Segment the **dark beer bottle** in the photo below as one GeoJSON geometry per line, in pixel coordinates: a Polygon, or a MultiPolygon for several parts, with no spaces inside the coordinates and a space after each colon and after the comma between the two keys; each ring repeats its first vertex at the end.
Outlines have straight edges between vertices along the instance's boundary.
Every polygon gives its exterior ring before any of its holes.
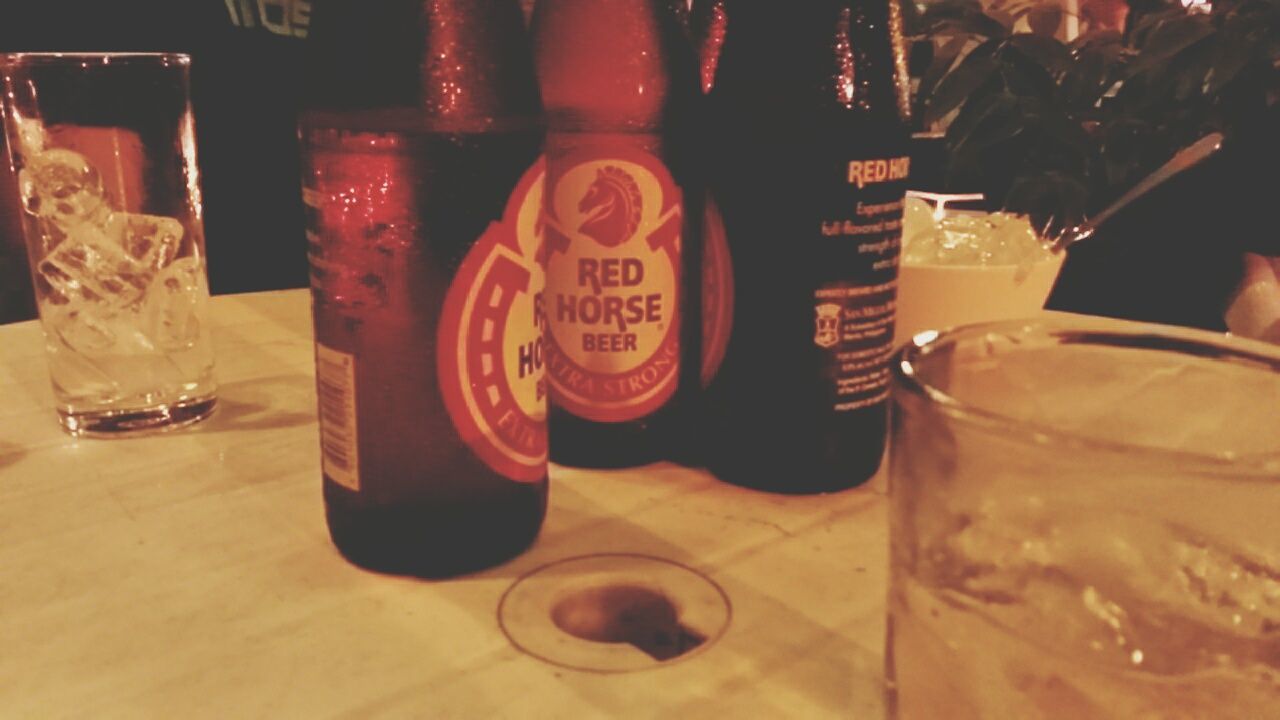
{"type": "Polygon", "coordinates": [[[380,0],[374,3],[336,2],[312,27],[307,109],[300,116],[304,193],[308,217],[325,506],[332,541],[350,561],[375,570],[432,577],[467,572],[503,561],[530,546],[542,526],[547,500],[546,389],[544,375],[540,212],[544,129],[530,46],[517,0],[380,0]]]}
{"type": "Polygon", "coordinates": [[[686,399],[697,392],[697,367],[682,361],[699,342],[698,312],[699,244],[702,192],[692,145],[695,138],[693,113],[698,96],[696,57],[689,38],[684,0],[538,0],[533,19],[536,59],[549,123],[545,199],[548,338],[545,355],[551,394],[552,460],[570,465],[602,467],[629,466],[684,454],[678,445],[687,434],[686,399]]]}
{"type": "Polygon", "coordinates": [[[725,481],[773,491],[802,493],[840,490],[868,480],[880,466],[886,437],[886,409],[903,201],[909,164],[906,81],[899,10],[895,0],[727,0],[727,31],[708,101],[708,171],[711,192],[722,212],[732,259],[735,304],[733,325],[725,358],[708,391],[709,467],[725,481]]]}

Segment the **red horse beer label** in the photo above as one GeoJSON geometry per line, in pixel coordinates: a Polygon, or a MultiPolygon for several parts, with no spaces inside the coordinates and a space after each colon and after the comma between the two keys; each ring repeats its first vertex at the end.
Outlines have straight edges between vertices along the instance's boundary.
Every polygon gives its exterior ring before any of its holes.
{"type": "Polygon", "coordinates": [[[666,167],[656,157],[641,151],[575,152],[552,161],[545,202],[547,242],[546,263],[548,294],[545,308],[549,321],[547,352],[548,374],[555,402],[573,414],[596,422],[624,422],[647,416],[663,406],[676,390],[680,361],[680,295],[683,210],[681,193],[666,167]]]}
{"type": "Polygon", "coordinates": [[[462,439],[496,472],[515,481],[534,482],[544,478],[548,459],[543,298],[545,275],[541,261],[544,239],[540,212],[546,167],[541,161],[526,173],[509,201],[504,217],[491,225],[464,258],[446,296],[439,329],[437,353],[439,385],[452,420],[462,439]]]}

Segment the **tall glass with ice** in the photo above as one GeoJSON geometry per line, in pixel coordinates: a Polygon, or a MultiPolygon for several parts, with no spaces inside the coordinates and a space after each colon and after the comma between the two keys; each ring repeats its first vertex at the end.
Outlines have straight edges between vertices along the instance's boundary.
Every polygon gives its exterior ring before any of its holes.
{"type": "Polygon", "coordinates": [[[891,468],[891,588],[887,663],[891,716],[900,719],[1138,719],[1280,718],[1280,355],[1274,347],[1203,332],[1098,320],[996,323],[916,336],[896,360],[891,468]]]}
{"type": "Polygon", "coordinates": [[[212,347],[205,313],[208,299],[200,195],[188,85],[189,57],[175,54],[35,54],[0,55],[8,145],[24,211],[24,227],[58,413],[63,427],[72,434],[110,436],[167,429],[198,421],[212,413],[216,402],[212,347]]]}

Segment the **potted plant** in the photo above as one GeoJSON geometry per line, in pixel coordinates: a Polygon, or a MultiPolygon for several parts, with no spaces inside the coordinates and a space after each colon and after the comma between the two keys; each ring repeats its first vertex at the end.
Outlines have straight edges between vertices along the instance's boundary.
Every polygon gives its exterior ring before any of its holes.
{"type": "MultiPolygon", "coordinates": [[[[943,186],[953,192],[983,192],[992,206],[1031,215],[1042,225],[1062,226],[1076,223],[1110,203],[1185,146],[1216,130],[1229,136],[1264,117],[1280,93],[1280,0],[1219,0],[1211,5],[1150,0],[1147,8],[1129,0],[1128,17],[1123,27],[1098,27],[1106,13],[1094,13],[1093,27],[1067,40],[1063,23],[1082,19],[1061,10],[1053,1],[999,0],[987,7],[975,0],[940,0],[918,7],[906,2],[905,24],[911,40],[916,129],[944,129],[946,152],[943,186]]],[[[1111,22],[1126,9],[1112,0],[1111,22]]]]}

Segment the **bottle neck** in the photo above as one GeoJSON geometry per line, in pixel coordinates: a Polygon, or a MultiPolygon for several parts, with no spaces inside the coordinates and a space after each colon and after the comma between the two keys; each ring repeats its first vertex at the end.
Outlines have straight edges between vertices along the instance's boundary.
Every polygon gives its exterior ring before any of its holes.
{"type": "Polygon", "coordinates": [[[423,0],[424,48],[421,59],[419,104],[429,116],[442,119],[490,116],[537,115],[541,109],[536,77],[532,67],[532,56],[522,13],[517,0],[423,0]]]}
{"type": "Polygon", "coordinates": [[[522,13],[517,0],[380,0],[368,3],[334,3],[315,19],[308,48],[308,106],[314,110],[362,110],[413,122],[466,126],[500,123],[515,119],[534,120],[541,115],[541,104],[522,13]]]}
{"type": "Polygon", "coordinates": [[[905,124],[909,110],[904,45],[898,0],[810,0],[801,4],[782,0],[725,0],[726,32],[713,92],[738,104],[776,107],[781,112],[873,116],[905,124]]]}
{"type": "Polygon", "coordinates": [[[653,131],[663,127],[672,105],[697,93],[697,63],[688,33],[686,12],[679,0],[539,0],[534,9],[533,30],[537,68],[552,130],[653,131]]]}

